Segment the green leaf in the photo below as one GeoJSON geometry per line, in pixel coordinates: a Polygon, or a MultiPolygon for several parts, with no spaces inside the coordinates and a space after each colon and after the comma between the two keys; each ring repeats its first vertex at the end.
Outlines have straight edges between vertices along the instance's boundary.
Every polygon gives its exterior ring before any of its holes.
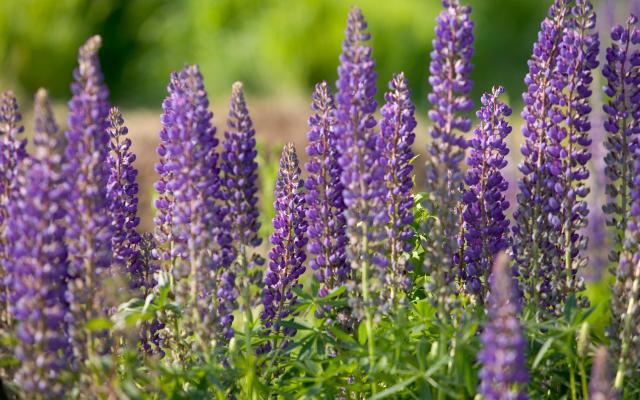
{"type": "Polygon", "coordinates": [[[535,358],[533,363],[532,366],[533,369],[536,369],[553,343],[554,341],[554,337],[547,339],[547,341],[543,344],[535,358]]]}
{"type": "Polygon", "coordinates": [[[105,330],[109,329],[113,326],[113,322],[108,319],[104,318],[95,318],[88,321],[85,326],[89,331],[93,332],[105,330]]]}
{"type": "Polygon", "coordinates": [[[365,322],[361,322],[358,327],[358,340],[361,345],[364,345],[367,341],[367,334],[366,329],[365,322]]]}

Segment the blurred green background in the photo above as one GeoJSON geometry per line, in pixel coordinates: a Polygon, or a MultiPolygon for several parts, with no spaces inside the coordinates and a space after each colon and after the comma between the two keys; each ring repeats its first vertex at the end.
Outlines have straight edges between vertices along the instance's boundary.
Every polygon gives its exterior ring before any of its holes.
{"type": "MultiPolygon", "coordinates": [[[[180,68],[185,63],[200,63],[210,94],[226,93],[234,80],[244,81],[248,91],[259,96],[305,95],[315,82],[324,79],[334,82],[348,8],[352,3],[361,7],[369,23],[380,77],[379,84],[382,90],[393,72],[404,70],[408,76],[418,103],[424,103],[428,89],[426,77],[435,19],[441,8],[441,0],[182,0],[1,0],[0,5],[0,84],[31,93],[41,86],[47,86],[55,98],[64,99],[69,95],[68,88],[78,46],[91,34],[101,34],[105,40],[101,56],[107,82],[112,91],[114,102],[129,106],[156,106],[163,97],[169,72],[180,68]]],[[[494,84],[504,84],[511,91],[520,92],[527,59],[549,2],[538,0],[469,0],[476,25],[477,40],[474,75],[476,96],[494,84]]]]}

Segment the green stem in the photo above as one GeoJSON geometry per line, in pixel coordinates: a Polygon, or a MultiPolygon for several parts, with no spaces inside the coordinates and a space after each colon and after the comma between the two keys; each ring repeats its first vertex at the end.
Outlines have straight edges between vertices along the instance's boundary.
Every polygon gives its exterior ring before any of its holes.
{"type": "Polygon", "coordinates": [[[571,399],[573,400],[577,400],[576,382],[575,375],[575,369],[572,361],[569,362],[570,377],[570,381],[571,399]]]}
{"type": "Polygon", "coordinates": [[[584,359],[582,356],[578,365],[579,367],[579,371],[581,379],[582,396],[584,400],[585,400],[589,399],[588,382],[587,375],[584,363],[584,359]]]}
{"type": "MultiPolygon", "coordinates": [[[[365,324],[367,336],[369,365],[369,376],[370,380],[375,362],[375,345],[374,341],[371,311],[369,301],[369,281],[368,276],[369,272],[368,251],[368,234],[366,224],[364,224],[363,231],[363,251],[362,280],[362,293],[365,312],[365,324]]],[[[371,384],[371,388],[373,395],[378,391],[375,383],[372,379],[371,384]]]]}

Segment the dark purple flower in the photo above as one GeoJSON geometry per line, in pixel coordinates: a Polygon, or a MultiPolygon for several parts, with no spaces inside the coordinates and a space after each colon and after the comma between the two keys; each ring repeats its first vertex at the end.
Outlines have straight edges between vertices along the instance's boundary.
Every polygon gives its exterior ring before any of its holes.
{"type": "Polygon", "coordinates": [[[232,335],[231,327],[233,304],[236,296],[232,278],[224,266],[229,265],[232,254],[228,232],[224,227],[221,206],[215,202],[221,197],[219,175],[216,130],[211,124],[212,114],[209,110],[209,102],[200,71],[196,65],[184,67],[180,72],[172,73],[168,89],[169,95],[164,99],[161,120],[163,128],[160,133],[161,142],[157,150],[160,160],[155,166],[160,178],[155,187],[158,192],[156,222],[157,255],[165,270],[172,274],[175,283],[173,289],[179,302],[184,309],[184,328],[189,331],[201,326],[200,333],[205,340],[216,338],[221,340],[232,335]]]}
{"type": "MultiPolygon", "coordinates": [[[[243,307],[250,307],[256,303],[250,297],[250,286],[252,281],[260,278],[254,266],[263,265],[264,259],[254,251],[263,241],[257,234],[260,228],[257,191],[257,155],[255,133],[244,96],[243,87],[239,81],[233,85],[229,108],[229,112],[220,163],[222,186],[222,194],[224,198],[226,208],[224,212],[226,225],[230,230],[236,257],[236,262],[231,270],[227,272],[230,284],[239,274],[238,285],[239,292],[243,293],[244,301],[243,307]]],[[[233,296],[235,291],[230,289],[229,294],[233,296]]]]}
{"type": "Polygon", "coordinates": [[[611,261],[617,261],[619,256],[619,248],[623,241],[630,210],[630,193],[633,184],[634,170],[633,166],[635,150],[638,145],[638,135],[640,128],[640,52],[637,46],[640,42],[640,28],[637,17],[631,16],[628,20],[626,26],[616,25],[611,32],[612,43],[606,51],[606,63],[603,67],[603,74],[607,81],[604,91],[609,100],[602,108],[608,116],[604,126],[608,133],[605,145],[608,152],[605,158],[606,166],[605,172],[608,178],[607,189],[608,201],[603,209],[610,219],[606,222],[612,227],[615,237],[610,256],[611,261]]]}
{"type": "Polygon", "coordinates": [[[482,108],[476,113],[480,123],[469,143],[471,149],[467,159],[468,168],[465,179],[467,187],[463,195],[464,209],[463,213],[464,223],[464,235],[466,243],[464,250],[463,268],[461,276],[465,290],[469,293],[477,296],[480,303],[484,302],[488,289],[488,278],[497,255],[507,249],[509,241],[508,234],[509,221],[504,215],[510,204],[505,199],[505,193],[508,187],[508,183],[501,172],[507,165],[506,155],[510,152],[505,141],[512,129],[506,120],[513,112],[507,105],[499,100],[499,96],[505,91],[501,86],[482,96],[482,108]]]}
{"type": "Polygon", "coordinates": [[[564,0],[556,0],[551,7],[547,18],[542,22],[538,40],[534,45],[532,57],[529,62],[529,72],[525,78],[528,90],[523,95],[524,107],[522,114],[524,125],[522,129],[524,140],[521,150],[523,160],[518,167],[522,175],[518,184],[519,190],[517,197],[518,206],[514,214],[513,238],[514,242],[512,249],[517,266],[517,272],[522,282],[526,299],[541,305],[542,312],[557,311],[563,297],[564,279],[556,279],[564,270],[562,259],[562,252],[557,243],[561,235],[557,227],[561,223],[556,215],[561,206],[556,191],[554,177],[561,174],[558,166],[549,161],[551,157],[547,150],[551,143],[551,136],[557,134],[562,118],[561,104],[564,100],[554,85],[558,85],[562,88],[565,83],[558,71],[559,56],[563,45],[563,39],[570,15],[564,0]]]}
{"type": "Polygon", "coordinates": [[[103,299],[98,298],[101,285],[111,263],[111,244],[112,232],[108,209],[107,188],[109,169],[107,164],[109,136],[107,131],[109,107],[109,92],[104,83],[98,57],[101,40],[100,36],[93,36],[79,50],[79,66],[74,72],[74,81],[71,86],[72,98],[69,102],[68,128],[65,134],[67,141],[62,172],[70,186],[66,201],[66,235],[69,253],[69,273],[67,293],[67,300],[70,304],[70,320],[69,331],[75,359],[81,364],[92,353],[101,351],[101,344],[94,334],[84,327],[89,320],[106,317],[103,299]]]}
{"type": "Polygon", "coordinates": [[[372,48],[365,43],[370,39],[370,34],[366,32],[367,25],[360,9],[354,7],[349,11],[346,33],[338,71],[336,102],[336,119],[335,134],[341,170],[341,183],[343,187],[343,197],[346,209],[347,234],[351,241],[347,248],[347,257],[354,271],[359,276],[354,276],[356,285],[360,281],[368,286],[351,291],[352,306],[356,309],[356,318],[361,318],[365,309],[369,308],[376,299],[370,297],[382,289],[389,264],[386,253],[385,230],[389,219],[386,206],[387,190],[384,179],[385,165],[382,155],[382,136],[375,131],[376,123],[374,116],[377,104],[374,98],[376,91],[376,82],[375,63],[371,56],[372,48]]]}
{"type": "Polygon", "coordinates": [[[617,400],[619,397],[612,384],[612,377],[610,371],[608,352],[609,351],[606,347],[602,346],[596,350],[593,362],[591,373],[591,379],[589,383],[589,400],[617,400]]]}
{"type": "Polygon", "coordinates": [[[427,172],[426,191],[429,195],[425,202],[425,208],[437,218],[430,218],[421,229],[429,234],[429,241],[422,244],[425,248],[425,271],[434,277],[433,291],[437,292],[436,297],[440,302],[454,292],[453,282],[454,278],[453,270],[454,256],[458,251],[456,236],[458,231],[455,210],[460,199],[463,176],[460,165],[464,158],[467,145],[465,135],[471,128],[471,121],[467,115],[473,108],[473,103],[469,96],[472,88],[472,81],[470,77],[473,68],[471,61],[474,51],[474,24],[471,20],[471,8],[460,4],[459,0],[443,0],[442,4],[444,9],[437,18],[429,71],[429,80],[432,90],[428,97],[432,107],[428,114],[432,124],[430,130],[431,141],[427,149],[426,174],[427,172]]]}
{"type": "MultiPolygon", "coordinates": [[[[160,268],[155,258],[153,253],[156,248],[156,243],[152,233],[146,233],[141,236],[141,240],[138,246],[139,252],[139,266],[140,264],[139,284],[140,294],[144,299],[152,293],[157,283],[156,274],[160,268]]],[[[157,353],[162,358],[165,354],[161,347],[161,337],[160,332],[166,325],[156,317],[150,321],[145,321],[140,331],[140,342],[142,350],[147,354],[153,354],[157,353]]]]}
{"type": "Polygon", "coordinates": [[[303,286],[298,280],[305,270],[304,263],[306,259],[305,248],[307,241],[306,235],[307,225],[305,218],[305,203],[300,169],[296,152],[293,144],[289,143],[283,149],[278,176],[276,183],[274,208],[276,212],[273,222],[274,231],[270,238],[272,247],[269,253],[268,267],[264,276],[264,288],[262,292],[262,300],[264,307],[261,318],[266,329],[276,334],[290,337],[296,335],[296,329],[281,326],[281,322],[291,319],[297,299],[292,289],[303,286]]]}
{"type": "Polygon", "coordinates": [[[65,215],[64,201],[68,191],[66,180],[60,173],[60,155],[57,151],[57,127],[51,114],[46,91],[40,90],[37,95],[35,108],[36,122],[34,142],[35,146],[34,157],[23,164],[24,170],[17,174],[17,191],[10,204],[7,235],[9,256],[6,260],[9,284],[12,289],[10,310],[16,321],[16,333],[18,341],[14,351],[21,364],[14,378],[26,393],[47,397],[62,397],[65,389],[60,374],[67,369],[69,342],[65,329],[69,306],[65,298],[68,263],[63,219],[65,215]]]}
{"type": "Polygon", "coordinates": [[[110,215],[113,232],[112,240],[113,264],[115,274],[125,275],[132,289],[139,289],[145,285],[140,257],[139,246],[142,237],[136,231],[140,219],[137,215],[138,205],[138,186],[136,179],[138,172],[133,163],[137,157],[130,151],[131,141],[127,136],[128,131],[120,111],[115,107],[110,110],[108,132],[110,136],[108,163],[110,172],[107,189],[110,215]]]}
{"type": "Polygon", "coordinates": [[[316,85],[312,97],[311,109],[313,113],[309,118],[308,144],[306,151],[310,159],[305,165],[309,176],[305,182],[307,209],[306,215],[309,225],[309,241],[307,249],[310,256],[309,264],[314,272],[314,276],[321,284],[319,295],[324,297],[332,290],[345,284],[351,272],[349,264],[346,260],[346,249],[347,239],[345,233],[346,225],[344,213],[345,207],[342,195],[343,188],[340,180],[341,170],[338,160],[338,154],[334,129],[336,124],[334,100],[326,81],[316,85]]]}
{"type": "Polygon", "coordinates": [[[413,187],[413,162],[414,154],[411,147],[415,138],[416,121],[414,115],[415,107],[411,101],[411,92],[404,74],[400,73],[394,76],[389,85],[389,90],[385,95],[385,103],[381,110],[382,118],[380,124],[382,139],[382,158],[386,161],[385,174],[385,179],[387,186],[387,201],[388,213],[387,240],[389,240],[391,273],[387,277],[387,286],[391,293],[391,301],[397,299],[400,292],[408,287],[410,283],[407,275],[410,265],[405,254],[411,251],[412,247],[413,230],[411,226],[413,222],[413,197],[411,192],[413,187]]]}
{"type": "MultiPolygon", "coordinates": [[[[0,259],[7,260],[6,236],[7,214],[11,199],[17,189],[16,184],[17,176],[21,168],[22,161],[26,158],[26,139],[19,139],[24,129],[21,123],[22,117],[19,110],[17,101],[12,91],[5,91],[0,96],[0,259]]],[[[3,263],[0,267],[0,302],[1,306],[0,319],[0,328],[11,324],[11,316],[9,312],[9,292],[4,283],[6,272],[3,263]]]]}
{"type": "Polygon", "coordinates": [[[545,217],[550,225],[549,240],[556,246],[561,257],[552,261],[556,272],[551,284],[560,292],[560,297],[554,300],[558,303],[570,293],[575,293],[584,289],[582,277],[578,275],[578,269],[584,266],[586,261],[584,253],[587,243],[580,231],[587,226],[587,217],[589,210],[585,198],[589,192],[586,181],[589,177],[588,163],[591,158],[590,146],[592,142],[589,136],[591,125],[589,120],[591,111],[590,100],[592,92],[590,86],[593,80],[592,70],[598,66],[599,42],[598,34],[594,32],[596,18],[589,0],[578,0],[571,10],[557,55],[557,71],[551,80],[551,88],[548,97],[560,99],[558,106],[551,109],[549,113],[551,123],[546,133],[547,141],[545,152],[547,176],[546,184],[550,190],[546,206],[548,213],[545,217]]]}
{"type": "Polygon", "coordinates": [[[488,298],[488,320],[485,325],[480,340],[483,347],[478,354],[478,361],[481,366],[479,374],[480,382],[479,393],[487,400],[502,400],[507,399],[522,400],[529,399],[523,387],[529,382],[525,352],[527,343],[523,333],[522,325],[518,318],[520,310],[520,301],[515,279],[511,276],[508,257],[504,253],[496,259],[490,279],[490,292],[488,298]]]}

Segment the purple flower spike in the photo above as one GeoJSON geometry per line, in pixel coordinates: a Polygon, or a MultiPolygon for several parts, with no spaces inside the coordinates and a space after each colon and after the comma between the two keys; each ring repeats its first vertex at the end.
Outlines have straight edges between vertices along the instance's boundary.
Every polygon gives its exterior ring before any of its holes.
{"type": "MultiPolygon", "coordinates": [[[[0,96],[0,256],[2,260],[7,260],[7,246],[6,235],[8,210],[11,200],[17,189],[16,185],[17,176],[21,168],[22,161],[26,158],[26,140],[18,138],[24,130],[21,123],[22,119],[15,96],[11,91],[5,91],[0,96]]],[[[9,297],[8,287],[5,286],[6,272],[4,264],[0,264],[0,300],[1,304],[0,327],[10,326],[11,318],[9,311],[9,297]]]]}
{"type": "Polygon", "coordinates": [[[124,120],[119,110],[115,107],[110,110],[108,132],[111,139],[109,146],[110,152],[108,162],[110,173],[108,183],[108,188],[109,207],[113,232],[112,240],[113,266],[119,268],[113,273],[126,275],[130,283],[131,288],[138,289],[145,285],[143,276],[144,272],[141,264],[139,248],[141,238],[136,229],[139,223],[139,219],[137,215],[138,205],[138,185],[136,181],[137,169],[132,165],[136,158],[130,149],[131,141],[127,136],[128,130],[124,124],[124,120]]]}
{"type": "Polygon", "coordinates": [[[496,259],[490,279],[490,292],[488,298],[488,319],[481,336],[482,348],[478,354],[478,361],[482,367],[479,373],[480,382],[479,393],[487,400],[501,400],[505,399],[524,400],[529,399],[523,387],[528,383],[529,378],[527,369],[525,352],[527,344],[523,333],[523,329],[518,317],[520,310],[520,300],[518,296],[517,284],[510,274],[509,261],[508,257],[503,253],[496,259]]]}
{"type": "Polygon", "coordinates": [[[524,159],[518,167],[522,175],[518,184],[519,190],[517,197],[518,207],[514,213],[513,240],[513,255],[517,265],[517,272],[523,284],[526,299],[541,305],[541,310],[545,312],[556,311],[562,299],[562,289],[558,284],[564,285],[564,280],[555,278],[561,274],[564,269],[561,249],[557,246],[560,218],[556,215],[560,207],[557,194],[564,189],[556,190],[554,177],[561,174],[561,168],[549,161],[551,157],[545,149],[550,145],[550,135],[558,135],[558,126],[562,119],[559,111],[563,99],[554,86],[557,83],[561,88],[565,84],[558,72],[558,55],[561,50],[564,33],[569,17],[569,13],[564,0],[556,0],[549,10],[549,15],[542,23],[538,39],[533,48],[533,54],[529,62],[529,72],[524,80],[528,87],[523,95],[524,107],[522,114],[525,123],[522,129],[524,140],[521,150],[524,159]]]}
{"type": "Polygon", "coordinates": [[[342,195],[342,185],[340,181],[341,169],[339,163],[334,129],[336,124],[334,100],[327,83],[323,82],[316,85],[313,94],[311,108],[313,112],[309,119],[309,144],[305,150],[310,158],[306,165],[309,176],[305,182],[307,209],[307,219],[309,223],[309,241],[307,250],[311,258],[309,264],[314,272],[314,277],[321,283],[320,296],[325,296],[332,290],[345,284],[350,275],[350,267],[346,260],[346,247],[347,241],[345,233],[344,201],[342,195]]]}
{"type": "Polygon", "coordinates": [[[370,297],[383,287],[389,263],[386,254],[385,229],[388,223],[388,215],[386,206],[387,190],[384,178],[384,161],[382,157],[382,137],[375,131],[376,121],[373,115],[378,105],[374,99],[376,92],[376,74],[374,70],[375,64],[371,54],[372,50],[366,43],[371,37],[366,31],[367,25],[360,10],[354,7],[349,11],[346,33],[338,71],[336,102],[336,123],[335,132],[341,170],[341,181],[346,209],[347,234],[351,241],[347,248],[347,256],[355,273],[363,279],[353,281],[367,282],[368,288],[359,288],[352,291],[351,304],[356,311],[355,318],[362,318],[366,308],[371,307],[375,297],[370,297]]]}
{"type": "MultiPolygon", "coordinates": [[[[305,248],[307,241],[306,237],[307,225],[305,218],[305,200],[302,192],[303,186],[300,176],[301,172],[299,167],[297,155],[293,144],[289,143],[283,149],[278,176],[276,183],[274,207],[276,211],[276,215],[273,220],[274,233],[270,236],[270,241],[273,246],[269,254],[269,264],[264,276],[264,288],[262,292],[262,300],[265,308],[260,317],[266,329],[277,335],[281,333],[285,338],[295,336],[296,329],[281,326],[282,321],[290,320],[293,314],[297,298],[293,291],[295,287],[302,288],[299,279],[305,270],[304,263],[306,259],[305,248]]],[[[265,352],[270,349],[268,345],[258,351],[265,352]]]]}
{"type": "Polygon", "coordinates": [[[391,292],[391,300],[395,301],[401,291],[407,289],[410,283],[407,273],[411,265],[404,254],[412,250],[413,231],[411,227],[413,220],[413,197],[411,192],[413,187],[412,174],[413,170],[412,161],[414,154],[411,148],[415,138],[416,121],[414,115],[415,107],[411,101],[411,93],[404,74],[400,73],[394,76],[389,85],[389,90],[385,95],[385,104],[381,109],[382,118],[380,126],[383,143],[383,153],[382,158],[386,161],[385,178],[388,187],[387,200],[389,219],[387,230],[387,239],[389,239],[391,272],[388,277],[388,282],[391,292]]]}
{"type": "Polygon", "coordinates": [[[618,394],[612,386],[612,377],[610,371],[608,356],[608,349],[603,346],[597,349],[595,354],[591,372],[591,379],[589,383],[589,400],[618,400],[619,398],[618,394]]]}
{"type": "Polygon", "coordinates": [[[89,320],[106,317],[106,310],[99,296],[99,288],[111,261],[111,249],[112,229],[108,210],[107,187],[109,172],[107,161],[109,139],[107,118],[109,111],[108,90],[104,83],[98,57],[101,40],[100,36],[93,36],[79,50],[79,66],[74,72],[74,81],[70,87],[73,95],[69,103],[68,129],[65,134],[67,143],[62,171],[70,186],[66,207],[68,211],[66,218],[67,227],[66,234],[69,253],[69,274],[67,300],[70,304],[70,322],[69,331],[75,360],[82,364],[89,354],[102,351],[100,341],[84,327],[89,320]]]}
{"type": "Polygon", "coordinates": [[[424,266],[427,273],[434,277],[434,286],[432,290],[440,303],[447,303],[447,299],[454,293],[453,274],[454,255],[458,253],[457,235],[458,223],[455,213],[460,198],[463,175],[460,165],[463,160],[467,143],[465,135],[471,128],[471,121],[466,115],[473,110],[473,103],[469,96],[472,88],[472,81],[470,77],[473,68],[471,61],[474,51],[474,24],[471,20],[471,7],[461,5],[458,0],[446,0],[442,2],[444,9],[437,18],[429,71],[429,82],[433,90],[427,97],[432,106],[428,114],[432,124],[430,131],[431,141],[427,147],[426,175],[426,191],[429,195],[425,202],[425,206],[430,213],[436,217],[425,223],[422,230],[430,233],[428,242],[424,243],[426,257],[424,266]]]}
{"type": "Polygon", "coordinates": [[[501,86],[482,96],[482,107],[477,113],[480,123],[469,143],[471,148],[467,161],[468,168],[465,179],[467,188],[463,195],[464,209],[463,215],[465,241],[463,269],[461,276],[464,287],[467,292],[478,297],[480,303],[484,302],[488,289],[488,277],[497,255],[508,248],[508,231],[509,221],[504,214],[510,204],[504,199],[508,184],[501,171],[507,164],[506,156],[509,152],[505,139],[513,129],[506,120],[513,112],[508,106],[499,100],[499,96],[505,91],[501,86]]]}
{"type": "Polygon", "coordinates": [[[51,114],[46,91],[41,89],[36,96],[35,111],[36,116],[35,157],[24,162],[25,170],[17,175],[18,190],[9,207],[7,238],[9,242],[7,264],[9,283],[12,289],[10,310],[16,321],[16,333],[18,340],[14,353],[21,364],[15,376],[16,381],[26,393],[47,398],[63,396],[65,389],[60,376],[68,367],[69,342],[65,332],[68,304],[65,297],[68,262],[63,219],[65,214],[64,201],[68,191],[66,179],[60,176],[60,155],[57,151],[57,128],[51,114]]]}
{"type": "Polygon", "coordinates": [[[211,122],[213,114],[209,111],[209,102],[200,71],[196,65],[184,67],[180,72],[172,73],[168,90],[169,94],[163,103],[161,142],[157,150],[160,160],[155,167],[161,179],[154,185],[158,193],[156,223],[157,254],[165,270],[174,275],[176,297],[185,310],[185,329],[189,331],[199,326],[208,327],[200,330],[204,340],[216,338],[221,341],[232,335],[231,327],[233,304],[236,296],[230,275],[224,267],[230,264],[232,257],[231,241],[224,226],[221,207],[216,202],[221,196],[219,175],[216,131],[211,122]]]}
{"type": "MultiPolygon", "coordinates": [[[[251,303],[243,306],[251,306],[252,299],[247,295],[251,281],[259,277],[253,266],[263,265],[264,259],[254,251],[263,241],[257,234],[260,229],[257,190],[257,155],[255,133],[244,96],[243,87],[239,81],[233,85],[230,103],[227,124],[221,157],[222,192],[226,203],[225,220],[226,225],[230,228],[237,256],[235,268],[228,272],[230,284],[234,279],[236,274],[240,275],[238,290],[246,295],[244,301],[251,303]]],[[[233,297],[233,290],[229,293],[233,297]]]]}
{"type": "Polygon", "coordinates": [[[633,186],[635,149],[638,145],[638,134],[640,132],[640,51],[637,46],[640,42],[640,28],[637,16],[631,16],[628,20],[626,26],[616,25],[611,32],[612,43],[606,51],[606,62],[602,72],[607,81],[604,91],[609,100],[602,108],[608,116],[603,126],[608,133],[605,145],[607,149],[605,173],[609,179],[606,190],[609,202],[602,208],[609,217],[607,223],[614,231],[615,239],[610,256],[611,261],[619,261],[619,249],[622,243],[630,212],[630,192],[633,186]]]}

